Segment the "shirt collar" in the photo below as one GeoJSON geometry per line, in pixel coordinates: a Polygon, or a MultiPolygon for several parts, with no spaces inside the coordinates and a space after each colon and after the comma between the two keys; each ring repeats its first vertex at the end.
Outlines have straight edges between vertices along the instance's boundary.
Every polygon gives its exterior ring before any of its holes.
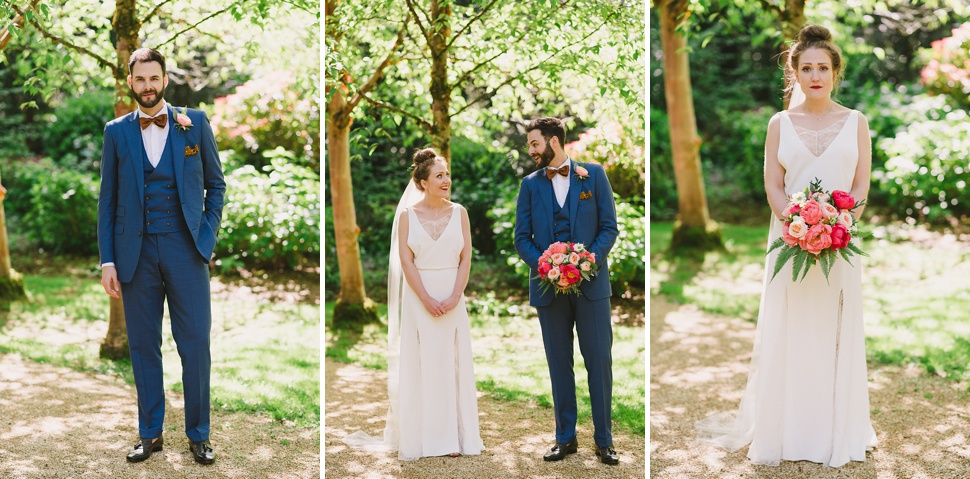
{"type": "MultiPolygon", "coordinates": [[[[168,107],[167,103],[163,98],[161,102],[163,108],[158,111],[155,116],[162,114],[166,114],[169,112],[167,111],[168,107]]],[[[150,116],[145,113],[141,108],[137,108],[138,113],[140,118],[154,118],[154,116],[150,116]]]]}

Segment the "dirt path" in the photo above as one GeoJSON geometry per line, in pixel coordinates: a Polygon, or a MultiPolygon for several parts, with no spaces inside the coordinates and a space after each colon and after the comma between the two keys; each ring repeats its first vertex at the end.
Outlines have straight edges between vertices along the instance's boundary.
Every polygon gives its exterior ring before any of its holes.
{"type": "Polygon", "coordinates": [[[137,439],[137,421],[134,388],[113,377],[99,376],[28,361],[17,355],[0,355],[0,477],[9,479],[70,478],[258,478],[275,479],[316,478],[320,477],[319,430],[292,426],[254,415],[213,412],[211,441],[217,455],[217,462],[209,467],[196,464],[187,446],[181,397],[168,392],[165,425],[165,449],[140,464],[128,464],[124,456],[137,439]]]}
{"type": "Polygon", "coordinates": [[[852,462],[836,470],[805,461],[783,463],[777,467],[752,465],[746,458],[747,448],[731,453],[695,441],[694,422],[713,413],[736,409],[746,381],[755,329],[754,324],[737,319],[706,314],[689,305],[675,305],[658,298],[651,298],[650,418],[651,432],[651,478],[795,478],[964,479],[970,477],[970,403],[966,385],[927,375],[916,368],[869,366],[871,416],[879,444],[864,462],[852,462]]]}
{"type": "Polygon", "coordinates": [[[532,405],[499,401],[480,393],[478,402],[481,432],[486,449],[480,456],[422,458],[417,461],[399,462],[395,453],[370,453],[352,449],[343,444],[340,439],[349,433],[362,429],[370,435],[380,435],[383,430],[387,405],[386,386],[386,373],[352,365],[336,363],[326,358],[325,474],[328,479],[349,478],[473,478],[477,479],[502,478],[644,478],[645,438],[614,432],[614,447],[620,453],[621,463],[615,466],[601,464],[593,452],[592,425],[580,423],[577,431],[580,443],[580,451],[559,462],[543,462],[542,455],[551,445],[554,422],[552,411],[532,405]]]}

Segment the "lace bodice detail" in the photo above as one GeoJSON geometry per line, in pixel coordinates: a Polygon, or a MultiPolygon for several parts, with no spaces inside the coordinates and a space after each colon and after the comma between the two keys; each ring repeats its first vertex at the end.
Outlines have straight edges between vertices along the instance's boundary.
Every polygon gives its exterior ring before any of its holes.
{"type": "Polygon", "coordinates": [[[843,127],[851,114],[851,112],[831,125],[820,130],[813,130],[795,125],[793,125],[798,136],[809,150],[817,157],[822,155],[839,135],[843,127]]]}
{"type": "Polygon", "coordinates": [[[437,241],[448,225],[451,219],[451,215],[446,215],[438,219],[428,220],[417,217],[421,225],[433,240],[437,241]]]}

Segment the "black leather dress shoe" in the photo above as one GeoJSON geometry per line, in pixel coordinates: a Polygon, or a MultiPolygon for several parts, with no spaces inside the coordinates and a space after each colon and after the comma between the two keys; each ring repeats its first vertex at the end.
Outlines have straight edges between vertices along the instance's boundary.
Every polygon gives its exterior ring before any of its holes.
{"type": "Polygon", "coordinates": [[[139,442],[134,445],[128,454],[126,458],[128,462],[140,462],[149,458],[153,452],[162,451],[163,449],[163,439],[161,435],[153,441],[151,438],[140,438],[139,442]]]}
{"type": "Polygon", "coordinates": [[[575,439],[568,443],[556,443],[549,452],[544,455],[544,461],[559,461],[566,457],[567,454],[573,454],[577,452],[578,448],[578,441],[575,439]]]}
{"type": "Polygon", "coordinates": [[[613,448],[608,446],[606,447],[597,446],[597,455],[599,456],[602,463],[611,465],[615,465],[619,463],[618,454],[613,448]]]}
{"type": "Polygon", "coordinates": [[[201,464],[212,464],[215,460],[215,455],[213,449],[212,449],[208,440],[201,442],[190,441],[190,450],[193,454],[195,461],[201,464]]]}

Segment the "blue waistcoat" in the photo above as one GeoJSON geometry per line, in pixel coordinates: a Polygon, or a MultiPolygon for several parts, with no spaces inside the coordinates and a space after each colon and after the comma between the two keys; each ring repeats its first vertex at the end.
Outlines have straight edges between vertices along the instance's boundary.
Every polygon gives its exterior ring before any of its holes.
{"type": "Polygon", "coordinates": [[[167,141],[159,162],[156,167],[152,167],[146,153],[143,154],[143,160],[145,184],[144,188],[145,198],[144,202],[145,229],[149,234],[166,233],[187,230],[187,225],[183,215],[177,189],[175,184],[174,161],[171,149],[171,141],[167,141]]]}
{"type": "Polygon", "coordinates": [[[555,242],[570,242],[570,238],[569,201],[566,202],[561,208],[555,196],[554,190],[552,199],[553,209],[553,231],[555,242]]]}

